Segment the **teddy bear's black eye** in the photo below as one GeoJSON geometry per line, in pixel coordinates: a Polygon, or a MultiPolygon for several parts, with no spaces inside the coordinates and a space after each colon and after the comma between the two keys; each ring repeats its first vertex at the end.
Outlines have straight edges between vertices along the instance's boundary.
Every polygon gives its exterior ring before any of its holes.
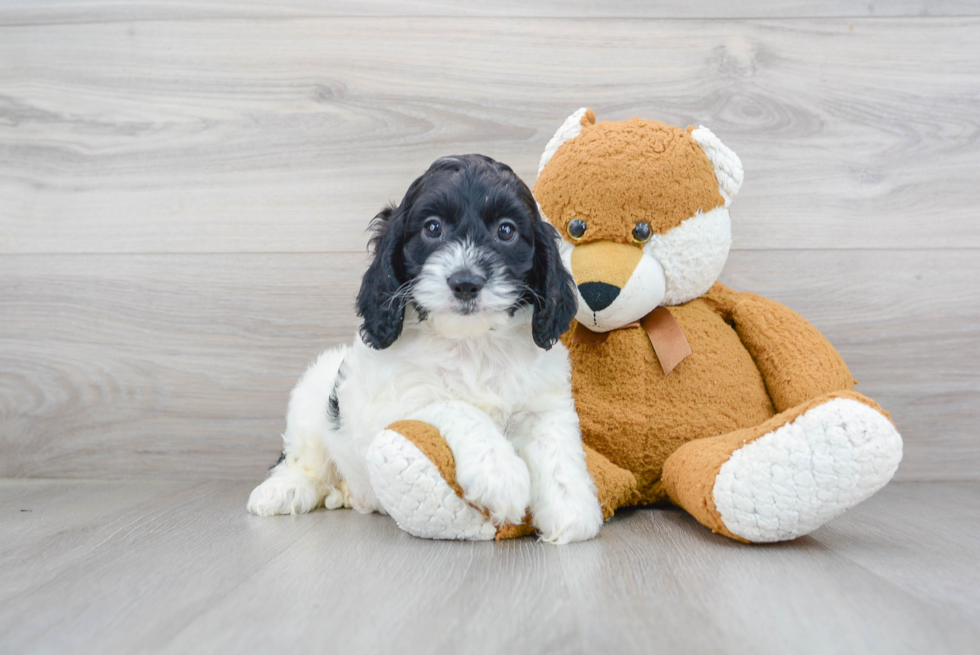
{"type": "Polygon", "coordinates": [[[635,241],[640,243],[644,243],[650,239],[652,235],[652,230],[650,224],[644,220],[636,223],[632,232],[632,235],[635,241]]]}
{"type": "Polygon", "coordinates": [[[579,219],[573,219],[568,225],[567,229],[570,236],[574,239],[580,239],[585,233],[587,226],[583,220],[579,219]]]}
{"type": "Polygon", "coordinates": [[[426,220],[423,226],[423,235],[431,239],[437,239],[441,237],[443,232],[441,222],[437,219],[431,218],[426,220]]]}

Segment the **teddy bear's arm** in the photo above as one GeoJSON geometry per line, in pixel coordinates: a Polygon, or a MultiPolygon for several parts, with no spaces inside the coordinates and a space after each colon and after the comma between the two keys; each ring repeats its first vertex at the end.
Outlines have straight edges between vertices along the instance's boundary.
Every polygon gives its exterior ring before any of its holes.
{"type": "Polygon", "coordinates": [[[735,292],[717,282],[703,298],[733,326],[760,371],[777,412],[781,412],[821,395],[832,392],[853,390],[855,382],[842,357],[830,343],[814,326],[788,307],[756,294],[735,292]]]}
{"type": "MultiPolygon", "coordinates": [[[[488,513],[476,508],[464,500],[464,492],[457,479],[455,456],[439,429],[432,424],[417,420],[403,420],[389,425],[369,446],[367,461],[371,481],[386,511],[404,531],[423,538],[481,540],[515,538],[536,533],[531,514],[527,515],[523,523],[507,523],[498,527],[493,524],[488,513]]],[[[607,458],[583,444],[588,471],[597,489],[598,501],[605,519],[609,519],[617,508],[635,504],[640,497],[634,475],[610,462],[607,458]]]]}

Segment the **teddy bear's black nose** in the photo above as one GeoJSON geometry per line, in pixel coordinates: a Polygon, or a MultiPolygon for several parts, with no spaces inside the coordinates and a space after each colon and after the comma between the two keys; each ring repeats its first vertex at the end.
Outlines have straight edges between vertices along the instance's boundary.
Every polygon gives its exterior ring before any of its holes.
{"type": "Polygon", "coordinates": [[[609,306],[618,296],[621,290],[617,287],[603,282],[589,282],[577,285],[582,297],[593,312],[601,311],[609,306]]]}

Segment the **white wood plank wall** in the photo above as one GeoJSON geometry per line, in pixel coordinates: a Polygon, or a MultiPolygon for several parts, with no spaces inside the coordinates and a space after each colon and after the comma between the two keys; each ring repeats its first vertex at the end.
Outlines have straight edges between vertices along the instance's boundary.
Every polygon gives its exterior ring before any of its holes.
{"type": "Polygon", "coordinates": [[[510,1],[494,4],[429,0],[332,3],[210,0],[195,2],[0,1],[0,476],[195,478],[258,477],[277,455],[288,391],[307,362],[322,348],[349,339],[356,326],[351,303],[365,262],[363,227],[438,155],[476,151],[504,160],[533,185],[539,152],[566,114],[590,105],[601,119],[656,118],[680,125],[707,124],[741,155],[747,180],[733,207],[735,246],[722,280],[786,303],[814,322],[845,355],[863,390],[891,411],[908,444],[900,480],[980,480],[980,72],[980,2],[678,2],[510,1]]]}

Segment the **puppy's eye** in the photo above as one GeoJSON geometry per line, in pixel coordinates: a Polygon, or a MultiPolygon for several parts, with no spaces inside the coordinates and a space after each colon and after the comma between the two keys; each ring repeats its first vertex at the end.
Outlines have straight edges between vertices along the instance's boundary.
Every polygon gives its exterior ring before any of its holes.
{"type": "Polygon", "coordinates": [[[426,220],[423,226],[423,235],[430,239],[438,239],[442,236],[443,232],[442,224],[438,219],[431,218],[426,220]]]}
{"type": "Polygon", "coordinates": [[[497,238],[503,242],[511,242],[517,234],[517,229],[515,224],[509,221],[504,221],[497,227],[497,238]]]}
{"type": "Polygon", "coordinates": [[[644,220],[636,223],[632,232],[633,239],[639,243],[645,243],[652,237],[652,230],[650,224],[644,220]]]}
{"type": "Polygon", "coordinates": [[[585,232],[587,227],[586,223],[580,219],[573,219],[568,225],[567,229],[570,236],[575,240],[581,239],[585,232]]]}

